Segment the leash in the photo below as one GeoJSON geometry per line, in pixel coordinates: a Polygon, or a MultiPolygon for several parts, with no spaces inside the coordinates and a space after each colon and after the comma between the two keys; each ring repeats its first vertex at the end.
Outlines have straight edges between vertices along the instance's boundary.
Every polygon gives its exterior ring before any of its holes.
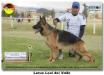
{"type": "Polygon", "coordinates": [[[56,20],[53,20],[53,23],[55,27],[55,30],[57,28],[57,24],[56,20]]]}

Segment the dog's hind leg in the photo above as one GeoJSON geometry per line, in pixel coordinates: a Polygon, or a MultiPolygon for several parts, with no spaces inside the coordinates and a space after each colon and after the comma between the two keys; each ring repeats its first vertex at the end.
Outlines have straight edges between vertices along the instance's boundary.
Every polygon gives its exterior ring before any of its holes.
{"type": "Polygon", "coordinates": [[[83,59],[89,62],[89,63],[93,63],[93,59],[91,55],[87,50],[86,46],[85,46],[84,42],[79,42],[75,44],[74,47],[76,51],[77,52],[82,55],[83,59]]]}
{"type": "Polygon", "coordinates": [[[75,58],[78,62],[82,57],[82,55],[75,51],[75,58]]]}

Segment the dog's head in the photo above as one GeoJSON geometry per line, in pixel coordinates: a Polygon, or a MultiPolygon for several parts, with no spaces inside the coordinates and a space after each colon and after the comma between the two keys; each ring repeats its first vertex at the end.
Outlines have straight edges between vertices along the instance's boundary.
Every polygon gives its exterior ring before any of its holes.
{"type": "Polygon", "coordinates": [[[35,26],[34,24],[33,27],[34,31],[35,29],[35,33],[41,32],[40,33],[42,34],[45,29],[44,28],[46,27],[47,23],[44,15],[42,18],[40,15],[40,19],[35,26]]]}

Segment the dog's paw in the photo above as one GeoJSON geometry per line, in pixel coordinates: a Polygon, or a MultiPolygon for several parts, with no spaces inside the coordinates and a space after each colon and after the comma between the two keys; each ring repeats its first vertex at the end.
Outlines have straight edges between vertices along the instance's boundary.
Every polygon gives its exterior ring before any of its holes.
{"type": "Polygon", "coordinates": [[[49,56],[48,61],[52,61],[52,57],[50,57],[49,56]]]}
{"type": "Polygon", "coordinates": [[[55,59],[52,59],[51,63],[52,61],[52,63],[55,62],[55,59]]]}
{"type": "Polygon", "coordinates": [[[55,61],[55,59],[53,59],[49,62],[52,63],[56,62],[55,61]]]}
{"type": "Polygon", "coordinates": [[[92,64],[96,61],[93,59],[88,62],[91,64],[92,64]]]}

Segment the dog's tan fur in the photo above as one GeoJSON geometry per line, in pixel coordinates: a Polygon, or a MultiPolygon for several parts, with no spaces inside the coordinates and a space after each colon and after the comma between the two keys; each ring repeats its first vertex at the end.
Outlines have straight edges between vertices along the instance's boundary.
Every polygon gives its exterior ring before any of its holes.
{"type": "MultiPolygon", "coordinates": [[[[43,26],[42,24],[43,30],[42,32],[46,39],[46,41],[48,45],[51,49],[51,51],[49,59],[50,62],[55,62],[55,61],[57,57],[57,55],[59,51],[57,50],[61,49],[66,48],[70,49],[68,48],[73,48],[73,50],[74,50],[81,55],[83,56],[81,57],[84,57],[86,61],[90,62],[91,64],[93,61],[93,59],[91,55],[87,50],[85,43],[82,41],[80,41],[72,45],[70,45],[66,46],[61,43],[60,43],[56,40],[58,40],[58,35],[57,37],[58,34],[56,30],[57,29],[51,30],[50,29],[49,31],[48,26],[44,19],[42,20],[43,22],[43,26]]],[[[77,58],[79,59],[78,56],[77,58]]]]}

